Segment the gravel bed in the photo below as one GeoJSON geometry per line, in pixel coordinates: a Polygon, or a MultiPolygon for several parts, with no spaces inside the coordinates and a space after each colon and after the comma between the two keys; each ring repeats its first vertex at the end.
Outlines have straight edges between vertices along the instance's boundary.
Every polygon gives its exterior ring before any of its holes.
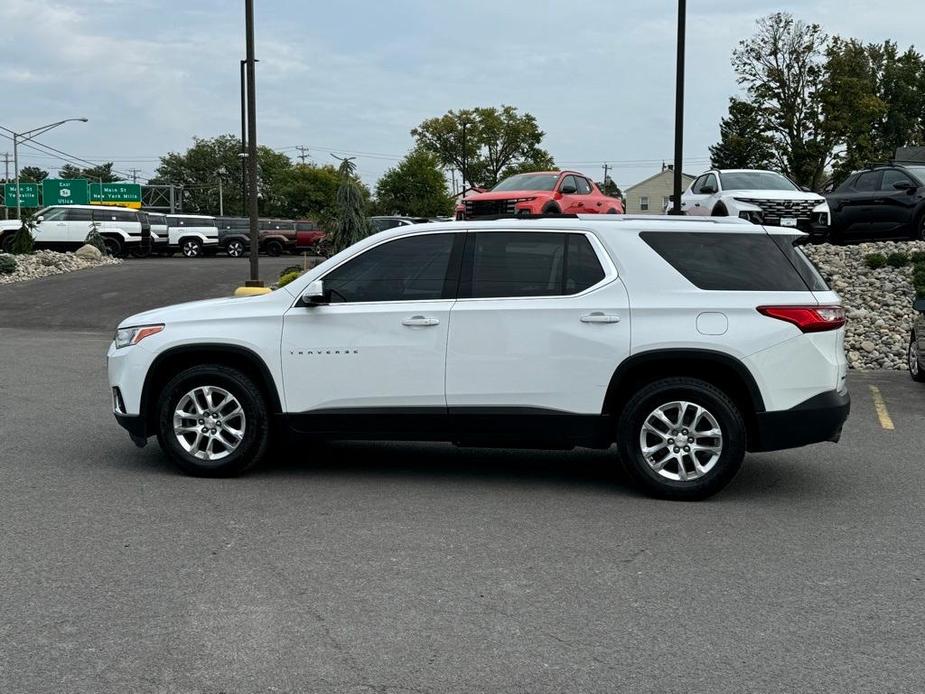
{"type": "Polygon", "coordinates": [[[46,250],[40,250],[30,255],[14,255],[9,257],[14,258],[17,264],[16,270],[10,274],[0,274],[0,285],[18,282],[106,265],[122,264],[121,259],[104,256],[97,260],[79,257],[73,253],[64,253],[46,250]]]}
{"type": "Polygon", "coordinates": [[[914,313],[912,306],[914,295],[911,279],[912,264],[897,269],[889,266],[873,270],[864,265],[864,256],[876,252],[886,255],[896,251],[910,254],[916,251],[925,251],[925,242],[877,242],[846,246],[837,246],[826,244],[807,246],[803,248],[832,287],[840,295],[847,310],[846,351],[850,367],[856,369],[905,369],[908,344],[914,313]]]}

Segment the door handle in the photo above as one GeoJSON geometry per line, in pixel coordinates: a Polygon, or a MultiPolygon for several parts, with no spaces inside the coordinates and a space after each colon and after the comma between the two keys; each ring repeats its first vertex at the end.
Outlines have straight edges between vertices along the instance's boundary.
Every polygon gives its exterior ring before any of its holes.
{"type": "Polygon", "coordinates": [[[584,323],[618,323],[621,319],[619,315],[611,314],[605,314],[602,312],[594,312],[582,315],[579,320],[584,323]]]}
{"type": "Polygon", "coordinates": [[[420,327],[435,326],[439,324],[439,320],[435,318],[429,318],[421,315],[417,315],[402,320],[402,325],[410,327],[420,327]]]}
{"type": "Polygon", "coordinates": [[[578,207],[582,207],[583,206],[583,202],[578,202],[577,205],[578,207]]]}

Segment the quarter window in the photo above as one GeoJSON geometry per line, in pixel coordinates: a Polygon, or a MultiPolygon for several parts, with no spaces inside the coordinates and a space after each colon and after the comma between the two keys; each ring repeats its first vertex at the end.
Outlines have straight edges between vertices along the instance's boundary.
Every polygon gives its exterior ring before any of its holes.
{"type": "Polygon", "coordinates": [[[325,292],[330,294],[330,302],[374,302],[417,301],[450,298],[455,290],[455,280],[450,275],[450,260],[456,234],[431,234],[408,237],[381,244],[336,268],[323,278],[325,292]]]}
{"type": "Polygon", "coordinates": [[[464,298],[480,298],[558,296],[576,294],[601,281],[605,274],[589,241],[584,235],[560,233],[536,232],[485,232],[470,234],[459,295],[464,298]]]}

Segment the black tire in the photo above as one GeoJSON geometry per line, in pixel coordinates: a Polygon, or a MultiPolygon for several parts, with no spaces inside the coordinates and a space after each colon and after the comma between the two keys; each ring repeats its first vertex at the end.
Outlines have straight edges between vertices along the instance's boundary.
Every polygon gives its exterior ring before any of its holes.
{"type": "MultiPolygon", "coordinates": [[[[270,432],[269,416],[264,395],[248,377],[235,369],[216,365],[203,365],[189,368],[174,376],[164,388],[159,397],[157,407],[157,435],[160,446],[174,464],[187,474],[206,477],[226,477],[238,475],[258,464],[266,453],[270,432]],[[182,446],[174,429],[174,414],[184,397],[194,389],[205,386],[223,389],[237,400],[243,412],[243,420],[229,417],[233,427],[243,426],[243,436],[232,451],[220,443],[213,446],[214,452],[225,456],[211,461],[196,457],[182,446]]],[[[187,442],[200,440],[198,432],[189,432],[184,437],[187,442]]],[[[188,419],[189,426],[197,426],[209,418],[204,416],[204,420],[188,419]]],[[[214,404],[221,410],[221,405],[217,395],[214,404]]]]}
{"type": "Polygon", "coordinates": [[[274,239],[270,239],[265,243],[264,249],[267,255],[271,256],[276,257],[281,255],[283,251],[283,244],[279,241],[274,239]]]}
{"type": "Polygon", "coordinates": [[[203,244],[199,239],[193,238],[188,238],[181,241],[180,245],[180,249],[184,257],[191,258],[202,257],[203,253],[203,244]]]}
{"type": "Polygon", "coordinates": [[[113,257],[122,257],[124,250],[122,242],[117,238],[110,236],[104,236],[103,239],[107,254],[113,257]]]}
{"type": "Polygon", "coordinates": [[[728,217],[729,214],[727,209],[723,203],[718,203],[713,209],[711,215],[715,217],[728,217]]]}
{"type": "MultiPolygon", "coordinates": [[[[660,498],[674,500],[700,500],[715,494],[726,486],[740,469],[745,454],[747,434],[743,418],[736,404],[723,392],[707,382],[687,377],[673,377],[656,381],[640,389],[624,407],[617,424],[617,446],[621,461],[631,475],[647,494],[660,498]],[[652,465],[647,460],[642,451],[643,426],[657,409],[665,407],[672,412],[668,405],[680,401],[702,407],[719,427],[721,437],[698,436],[685,425],[693,425],[703,433],[706,418],[690,421],[692,409],[688,408],[686,416],[678,407],[672,417],[681,423],[675,434],[685,444],[712,442],[721,444],[717,459],[711,463],[708,452],[697,458],[700,465],[707,468],[702,474],[695,469],[692,459],[696,452],[685,453],[684,446],[667,446],[650,454],[652,465]],[[682,464],[687,481],[683,481],[679,468],[682,464]],[[662,464],[662,472],[658,472],[654,466],[662,464]],[[682,458],[680,464],[675,456],[682,458]],[[672,475],[680,479],[669,479],[672,475]]],[[[655,447],[663,436],[646,433],[646,443],[655,447]]],[[[658,424],[665,427],[664,436],[672,436],[672,430],[666,425],[658,424]]]]}
{"type": "Polygon", "coordinates": [[[0,247],[4,253],[8,253],[12,252],[13,241],[15,236],[15,232],[12,232],[5,235],[0,243],[0,247]]]}
{"type": "Polygon", "coordinates": [[[547,206],[543,208],[543,214],[561,214],[561,210],[557,204],[552,203],[547,205],[547,206]]]}
{"type": "Polygon", "coordinates": [[[912,238],[915,240],[925,241],[925,213],[923,213],[918,221],[917,226],[917,230],[916,235],[912,238]]]}
{"type": "Polygon", "coordinates": [[[922,365],[921,356],[918,352],[917,339],[914,331],[911,336],[907,351],[907,367],[913,381],[920,382],[925,382],[925,365],[922,365]]]}
{"type": "Polygon", "coordinates": [[[606,214],[618,214],[615,208],[611,208],[607,210],[606,214]]]}
{"type": "Polygon", "coordinates": [[[146,258],[151,256],[153,252],[150,245],[146,247],[140,244],[131,251],[131,256],[135,258],[146,258]]]}
{"type": "Polygon", "coordinates": [[[235,239],[227,242],[225,249],[226,253],[231,257],[243,257],[246,251],[246,247],[242,241],[235,239]]]}

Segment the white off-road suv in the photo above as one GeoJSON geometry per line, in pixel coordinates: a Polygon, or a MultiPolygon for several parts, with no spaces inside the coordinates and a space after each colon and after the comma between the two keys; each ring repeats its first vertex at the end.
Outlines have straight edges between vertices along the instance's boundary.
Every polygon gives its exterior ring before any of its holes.
{"type": "Polygon", "coordinates": [[[813,236],[823,238],[828,234],[831,219],[828,205],[824,197],[799,187],[783,175],[772,171],[739,169],[735,170],[711,170],[697,177],[681,196],[681,211],[688,216],[704,216],[737,217],[754,223],[795,228],[813,236]]]}
{"type": "Polygon", "coordinates": [[[186,257],[192,258],[215,253],[218,249],[219,230],[215,218],[207,215],[198,215],[170,214],[166,216],[168,242],[167,253],[171,254],[179,250],[186,257]]]}
{"type": "MultiPolygon", "coordinates": [[[[85,244],[88,235],[94,226],[99,230],[109,255],[120,256],[130,253],[136,254],[150,244],[150,226],[146,216],[135,210],[114,206],[90,205],[56,205],[41,209],[35,214],[34,242],[35,248],[63,251],[75,250],[85,244]]],[[[22,223],[17,220],[0,221],[0,249],[7,250],[11,247],[14,235],[22,223]]]]}
{"type": "Polygon", "coordinates": [[[370,236],[269,295],[193,302],[137,314],[121,322],[107,356],[115,416],[139,446],[155,434],[167,455],[187,473],[216,476],[238,474],[262,460],[270,438],[286,431],[323,439],[434,440],[473,446],[553,448],[617,446],[618,456],[648,492],[667,498],[702,498],[722,488],[738,470],[746,451],[767,451],[838,439],[849,409],[843,344],[845,316],[839,300],[795,244],[802,236],[798,231],[709,218],[581,216],[570,218],[437,223],[400,227],[370,236]]]}

